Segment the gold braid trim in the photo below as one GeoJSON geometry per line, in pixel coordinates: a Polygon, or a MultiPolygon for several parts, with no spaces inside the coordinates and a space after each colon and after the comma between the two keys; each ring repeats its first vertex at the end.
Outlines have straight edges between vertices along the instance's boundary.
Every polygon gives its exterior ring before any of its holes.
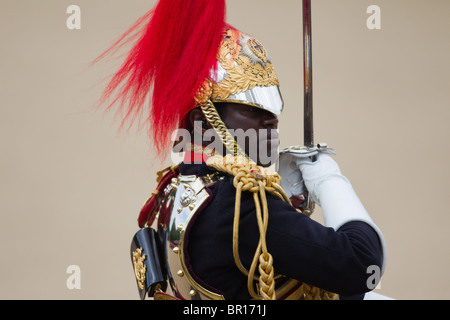
{"type": "MultiPolygon", "coordinates": [[[[233,184],[236,189],[235,214],[233,225],[233,254],[236,265],[241,272],[248,277],[247,286],[252,298],[260,300],[276,300],[275,279],[275,274],[273,266],[273,258],[266,248],[266,234],[269,215],[266,194],[268,192],[291,204],[289,199],[281,186],[281,177],[275,172],[270,169],[259,166],[246,155],[229,132],[219,115],[212,102],[209,100],[200,107],[208,122],[214,129],[225,146],[233,155],[222,156],[218,155],[209,158],[206,163],[217,170],[234,176],[233,184]],[[260,238],[250,269],[246,270],[239,257],[238,246],[239,241],[238,236],[240,215],[241,197],[242,191],[252,192],[255,205],[260,238]],[[254,279],[260,283],[256,293],[253,283],[254,279]],[[259,277],[254,275],[258,266],[259,277]]],[[[303,295],[305,300],[339,300],[339,295],[302,283],[303,295]]]]}
{"type": "Polygon", "coordinates": [[[303,283],[302,285],[304,290],[304,299],[307,300],[339,300],[339,295],[316,287],[310,286],[307,284],[303,283]]]}

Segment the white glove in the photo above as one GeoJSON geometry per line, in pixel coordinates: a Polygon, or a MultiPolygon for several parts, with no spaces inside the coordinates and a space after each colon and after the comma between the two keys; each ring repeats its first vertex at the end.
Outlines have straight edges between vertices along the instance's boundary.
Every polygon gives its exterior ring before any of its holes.
{"type": "Polygon", "coordinates": [[[284,149],[280,152],[279,157],[278,169],[277,170],[282,179],[281,182],[281,186],[289,198],[305,194],[303,178],[296,162],[299,158],[309,158],[316,155],[320,152],[331,154],[336,154],[333,150],[328,148],[324,142],[310,149],[302,146],[292,146],[284,149]]]}
{"type": "Polygon", "coordinates": [[[298,160],[298,156],[296,156],[289,154],[281,154],[279,158],[278,169],[278,173],[281,178],[281,186],[289,198],[300,195],[304,193],[304,188],[302,175],[296,162],[298,160]]]}
{"type": "Polygon", "coordinates": [[[343,176],[337,163],[327,154],[319,153],[316,161],[312,162],[311,158],[297,158],[296,163],[301,171],[306,186],[313,200],[321,207],[324,219],[324,224],[336,230],[346,223],[353,221],[361,221],[370,225],[377,233],[379,237],[383,251],[383,264],[382,271],[383,273],[386,261],[386,248],[383,235],[371,218],[356,194],[347,178],[343,176]]]}

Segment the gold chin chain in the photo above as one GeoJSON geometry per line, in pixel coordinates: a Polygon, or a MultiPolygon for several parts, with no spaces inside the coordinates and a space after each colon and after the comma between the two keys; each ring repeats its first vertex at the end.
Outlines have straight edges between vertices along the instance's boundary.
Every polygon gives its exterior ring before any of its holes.
{"type": "Polygon", "coordinates": [[[240,156],[249,159],[247,155],[237,143],[233,136],[231,135],[223,121],[217,111],[214,105],[211,100],[207,100],[206,102],[201,105],[201,109],[206,119],[221,140],[223,144],[228,150],[234,157],[240,156]]]}

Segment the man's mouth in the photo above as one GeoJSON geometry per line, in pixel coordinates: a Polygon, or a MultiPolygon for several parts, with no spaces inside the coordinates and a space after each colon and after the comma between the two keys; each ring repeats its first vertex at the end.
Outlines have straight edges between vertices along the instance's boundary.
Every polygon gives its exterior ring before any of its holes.
{"type": "Polygon", "coordinates": [[[271,129],[273,130],[262,130],[260,133],[259,139],[260,143],[266,143],[272,147],[278,147],[280,144],[279,134],[277,130],[275,129],[271,129]]]}

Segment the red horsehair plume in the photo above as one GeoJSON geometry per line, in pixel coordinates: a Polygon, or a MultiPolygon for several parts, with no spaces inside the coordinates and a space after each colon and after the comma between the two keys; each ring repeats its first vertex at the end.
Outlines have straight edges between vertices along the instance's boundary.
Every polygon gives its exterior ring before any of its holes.
{"type": "Polygon", "coordinates": [[[101,104],[113,100],[108,104],[107,111],[118,102],[122,116],[121,129],[127,121],[131,121],[130,125],[146,111],[144,122],[148,125],[149,135],[153,140],[159,155],[163,155],[170,144],[171,133],[177,129],[183,116],[195,106],[194,96],[198,89],[216,66],[216,56],[225,26],[225,15],[226,7],[225,0],[159,0],[155,7],[138,20],[133,26],[124,33],[120,39],[94,61],[94,63],[121,48],[132,40],[136,41],[122,65],[109,82],[100,100],[101,104]],[[149,109],[144,108],[148,102],[149,109]]]}

